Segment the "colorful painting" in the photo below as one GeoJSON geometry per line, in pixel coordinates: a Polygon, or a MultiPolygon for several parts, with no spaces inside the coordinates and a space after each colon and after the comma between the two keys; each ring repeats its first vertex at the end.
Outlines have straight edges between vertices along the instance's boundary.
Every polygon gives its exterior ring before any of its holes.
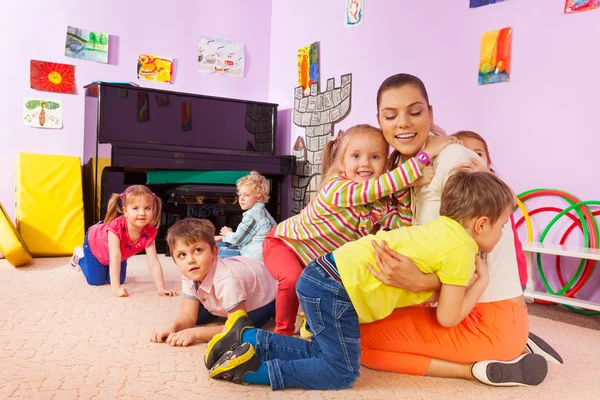
{"type": "Polygon", "coordinates": [[[63,113],[63,104],[62,100],[49,100],[25,98],[24,100],[23,115],[24,124],[32,127],[54,129],[62,129],[63,113]]]}
{"type": "Polygon", "coordinates": [[[75,66],[73,65],[48,62],[36,60],[30,60],[30,84],[31,88],[40,91],[74,94],[76,93],[75,78],[75,66]]]}
{"type": "Polygon", "coordinates": [[[139,79],[158,82],[172,83],[173,58],[160,57],[148,54],[140,54],[138,58],[137,68],[138,78],[139,79]]]}
{"type": "Polygon", "coordinates": [[[564,13],[567,14],[579,12],[586,11],[598,8],[600,8],[600,0],[566,0],[564,13]]]}
{"type": "Polygon", "coordinates": [[[505,1],[503,0],[470,0],[470,8],[475,8],[492,4],[493,4],[505,1]]]}
{"type": "Polygon", "coordinates": [[[309,45],[298,49],[297,63],[298,73],[298,86],[303,86],[305,94],[309,94],[310,90],[310,85],[315,82],[319,82],[319,42],[316,42],[309,45]]]}
{"type": "Polygon", "coordinates": [[[243,42],[206,37],[200,36],[198,46],[198,72],[202,73],[213,74],[213,73],[243,78],[245,71],[245,47],[243,42]]]}
{"type": "Polygon", "coordinates": [[[103,63],[107,63],[108,61],[109,34],[107,33],[85,30],[68,26],[65,47],[65,55],[69,57],[103,63]]]}
{"type": "Polygon", "coordinates": [[[364,0],[346,0],[345,25],[346,27],[353,26],[357,26],[362,24],[364,15],[364,0]]]}
{"type": "Polygon", "coordinates": [[[181,130],[184,131],[189,131],[192,129],[191,108],[191,102],[190,100],[186,100],[182,102],[181,113],[181,130]]]}
{"type": "Polygon", "coordinates": [[[146,92],[137,92],[137,122],[145,122],[149,121],[149,114],[148,93],[146,92]]]}
{"type": "Polygon", "coordinates": [[[483,85],[504,82],[509,82],[510,73],[511,41],[512,28],[508,27],[499,30],[489,31],[482,34],[480,48],[479,75],[479,85],[483,85]]]}

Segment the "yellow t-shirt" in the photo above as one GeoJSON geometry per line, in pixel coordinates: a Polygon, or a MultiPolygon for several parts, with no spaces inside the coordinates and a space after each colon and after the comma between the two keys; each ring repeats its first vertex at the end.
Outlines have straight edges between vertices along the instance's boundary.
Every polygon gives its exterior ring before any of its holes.
{"type": "Polygon", "coordinates": [[[442,284],[467,286],[475,269],[475,259],[478,249],[477,244],[465,229],[455,220],[442,216],[425,225],[406,227],[390,231],[381,231],[374,235],[369,235],[344,245],[333,252],[339,274],[358,315],[359,323],[367,323],[382,319],[391,314],[393,309],[424,303],[434,292],[422,292],[416,293],[386,285],[373,277],[366,267],[367,262],[376,268],[375,253],[370,240],[376,240],[379,244],[384,239],[390,248],[413,260],[423,273],[436,273],[442,284]]]}

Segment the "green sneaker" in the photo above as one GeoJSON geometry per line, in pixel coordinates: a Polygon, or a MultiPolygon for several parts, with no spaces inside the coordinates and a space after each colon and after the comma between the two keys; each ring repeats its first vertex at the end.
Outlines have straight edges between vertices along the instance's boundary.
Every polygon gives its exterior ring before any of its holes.
{"type": "Polygon", "coordinates": [[[256,355],[253,346],[249,343],[245,343],[225,352],[209,371],[209,376],[210,378],[227,380],[237,384],[244,384],[243,379],[246,374],[250,372],[256,372],[261,366],[261,362],[256,355]]]}
{"type": "Polygon", "coordinates": [[[225,352],[241,344],[242,331],[247,328],[253,328],[253,323],[248,319],[246,311],[238,310],[231,315],[227,320],[225,324],[225,327],[222,332],[216,335],[209,341],[205,355],[204,360],[207,369],[211,369],[213,366],[225,352]]]}

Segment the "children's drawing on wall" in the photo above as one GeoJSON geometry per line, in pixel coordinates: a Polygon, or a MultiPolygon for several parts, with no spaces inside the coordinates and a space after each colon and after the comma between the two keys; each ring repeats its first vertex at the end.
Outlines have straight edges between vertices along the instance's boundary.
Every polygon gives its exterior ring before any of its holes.
{"type": "Polygon", "coordinates": [[[62,127],[63,115],[63,104],[62,100],[51,100],[24,98],[23,117],[25,125],[38,128],[61,129],[62,127]]]}
{"type": "Polygon", "coordinates": [[[156,100],[157,106],[160,108],[169,106],[169,96],[167,95],[161,95],[157,94],[155,98],[156,100]]]}
{"type": "Polygon", "coordinates": [[[479,70],[478,79],[479,85],[483,85],[504,82],[508,82],[510,77],[511,40],[512,27],[509,27],[498,30],[484,32],[481,36],[479,70]]]}
{"type": "Polygon", "coordinates": [[[311,85],[319,82],[319,42],[315,42],[307,46],[302,47],[298,49],[297,63],[298,75],[298,85],[303,87],[305,94],[309,94],[311,85]]]}
{"type": "Polygon", "coordinates": [[[242,42],[200,36],[198,46],[198,72],[211,74],[213,73],[244,78],[245,61],[244,43],[242,42]]]}
{"type": "Polygon", "coordinates": [[[309,93],[305,95],[303,86],[295,88],[294,110],[293,119],[295,125],[305,128],[305,139],[299,136],[294,145],[294,153],[297,162],[295,171],[292,178],[292,213],[297,214],[317,195],[321,176],[322,153],[326,145],[333,137],[334,125],[342,120],[350,113],[351,101],[352,74],[341,75],[341,87],[335,88],[335,78],[328,79],[325,92],[319,93],[316,81],[311,85],[309,93]]]}
{"type": "Polygon", "coordinates": [[[364,0],[346,0],[345,25],[347,27],[352,26],[356,26],[361,25],[363,21],[364,5],[364,0]]]}
{"type": "Polygon", "coordinates": [[[186,100],[182,102],[181,113],[181,130],[185,132],[186,131],[190,131],[192,128],[191,104],[191,100],[186,100]]]}
{"type": "Polygon", "coordinates": [[[470,0],[470,8],[475,8],[492,4],[493,4],[505,1],[503,0],[470,0]]]}
{"type": "Polygon", "coordinates": [[[173,58],[161,57],[148,54],[140,54],[138,58],[137,68],[138,78],[139,79],[159,82],[172,83],[173,58]]]}
{"type": "Polygon", "coordinates": [[[146,92],[137,92],[137,122],[145,122],[149,121],[149,114],[148,93],[146,92]]]}
{"type": "Polygon", "coordinates": [[[586,11],[598,8],[600,8],[600,0],[566,0],[564,13],[567,14],[579,12],[586,11]]]}
{"type": "Polygon", "coordinates": [[[107,63],[108,59],[109,33],[106,33],[86,30],[69,26],[68,25],[67,31],[65,49],[65,55],[69,57],[76,58],[103,63],[107,63]]]}
{"type": "Polygon", "coordinates": [[[76,93],[75,80],[75,66],[67,64],[54,63],[36,60],[30,60],[30,84],[31,88],[40,91],[74,94],[76,93]]]}

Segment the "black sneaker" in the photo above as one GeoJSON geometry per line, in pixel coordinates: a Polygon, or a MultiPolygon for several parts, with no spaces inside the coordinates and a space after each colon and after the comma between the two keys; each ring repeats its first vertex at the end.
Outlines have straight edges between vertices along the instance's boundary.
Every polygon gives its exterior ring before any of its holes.
{"type": "Polygon", "coordinates": [[[563,360],[561,356],[546,342],[542,339],[533,333],[529,332],[526,348],[529,352],[534,354],[538,354],[542,356],[549,362],[556,364],[563,364],[563,360]]]}
{"type": "Polygon", "coordinates": [[[243,379],[246,373],[255,372],[260,368],[262,363],[255,354],[253,346],[249,343],[245,343],[225,352],[209,371],[209,376],[210,378],[227,380],[237,384],[244,384],[243,379]]]}
{"type": "Polygon", "coordinates": [[[225,327],[222,332],[214,336],[208,343],[204,359],[207,369],[211,369],[213,366],[225,352],[241,344],[242,331],[247,328],[252,328],[253,326],[252,322],[248,319],[246,312],[242,310],[237,310],[226,320],[225,327]]]}
{"type": "Polygon", "coordinates": [[[487,361],[481,361],[473,363],[471,367],[471,374],[478,380],[483,383],[494,386],[535,386],[542,382],[546,377],[548,370],[547,362],[543,356],[536,354],[525,354],[511,361],[499,361],[495,360],[487,361]]]}

